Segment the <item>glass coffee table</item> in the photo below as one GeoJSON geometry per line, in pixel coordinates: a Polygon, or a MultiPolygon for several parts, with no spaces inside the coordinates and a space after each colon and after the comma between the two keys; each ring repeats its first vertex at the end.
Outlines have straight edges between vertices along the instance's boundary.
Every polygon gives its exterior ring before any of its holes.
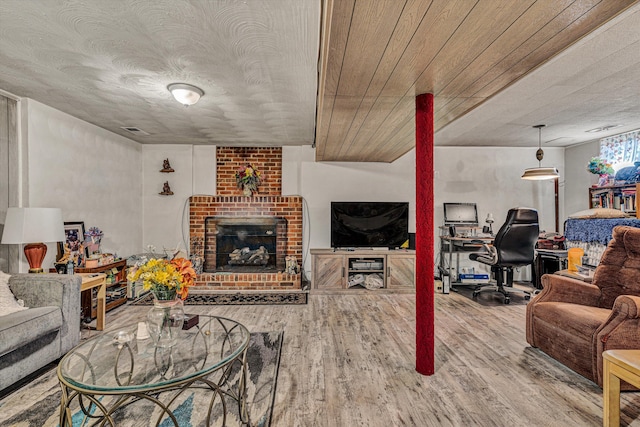
{"type": "Polygon", "coordinates": [[[97,336],[82,343],[65,355],[60,362],[57,371],[62,391],[60,414],[60,426],[72,426],[72,413],[80,414],[84,425],[116,425],[114,417],[119,409],[140,401],[151,402],[157,410],[143,416],[157,418],[156,426],[162,422],[180,426],[174,412],[189,390],[205,393],[208,401],[206,419],[207,427],[216,418],[226,425],[228,410],[228,400],[237,405],[237,414],[241,424],[250,425],[246,399],[247,351],[249,340],[249,331],[242,324],[230,319],[213,316],[200,315],[198,324],[190,329],[181,331],[176,345],[166,348],[155,348],[152,338],[140,339],[136,338],[137,324],[97,336]]]}

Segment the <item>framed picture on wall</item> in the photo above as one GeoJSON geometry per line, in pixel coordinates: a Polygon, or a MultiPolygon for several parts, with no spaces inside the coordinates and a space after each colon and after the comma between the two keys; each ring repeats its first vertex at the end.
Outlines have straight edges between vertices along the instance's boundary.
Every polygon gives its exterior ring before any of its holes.
{"type": "Polygon", "coordinates": [[[85,230],[84,222],[64,222],[65,236],[65,241],[58,244],[58,260],[64,256],[66,250],[71,253],[72,257],[76,259],[75,264],[79,266],[88,255],[88,251],[84,244],[85,230]]]}

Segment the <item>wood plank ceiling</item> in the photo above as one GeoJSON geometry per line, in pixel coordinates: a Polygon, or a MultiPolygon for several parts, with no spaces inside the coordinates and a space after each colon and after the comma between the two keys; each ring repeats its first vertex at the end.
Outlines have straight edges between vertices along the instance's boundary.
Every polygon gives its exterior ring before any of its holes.
{"type": "Polygon", "coordinates": [[[316,161],[366,161],[391,162],[414,148],[414,124],[415,96],[422,93],[433,93],[435,97],[434,126],[435,132],[479,105],[633,4],[636,0],[396,0],[324,0],[316,138],[316,161]]]}

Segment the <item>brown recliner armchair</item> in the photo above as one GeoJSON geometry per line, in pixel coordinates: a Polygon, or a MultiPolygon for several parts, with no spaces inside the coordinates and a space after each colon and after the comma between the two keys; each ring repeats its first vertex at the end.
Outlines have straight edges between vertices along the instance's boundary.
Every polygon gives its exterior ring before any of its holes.
{"type": "Polygon", "coordinates": [[[602,386],[603,371],[602,352],[611,349],[640,349],[640,229],[626,226],[616,226],[613,231],[613,237],[603,255],[591,284],[564,276],[547,274],[542,277],[543,290],[527,305],[526,320],[526,339],[531,346],[536,347],[578,373],[602,386]]]}

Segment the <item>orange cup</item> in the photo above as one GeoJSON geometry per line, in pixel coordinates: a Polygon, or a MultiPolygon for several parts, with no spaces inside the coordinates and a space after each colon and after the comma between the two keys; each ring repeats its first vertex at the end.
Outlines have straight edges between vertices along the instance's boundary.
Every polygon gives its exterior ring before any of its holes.
{"type": "Polygon", "coordinates": [[[582,258],[584,254],[584,250],[580,248],[570,248],[568,251],[568,270],[572,272],[577,272],[578,268],[577,267],[582,265],[582,258]]]}

